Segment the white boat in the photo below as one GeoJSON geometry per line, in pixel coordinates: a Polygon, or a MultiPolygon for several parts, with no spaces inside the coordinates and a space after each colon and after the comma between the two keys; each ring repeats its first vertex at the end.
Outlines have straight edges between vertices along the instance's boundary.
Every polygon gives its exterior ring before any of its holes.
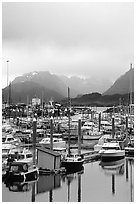
{"type": "Polygon", "coordinates": [[[2,136],[2,144],[12,144],[17,145],[21,143],[20,139],[19,138],[15,138],[13,135],[9,134],[8,135],[2,136]]]}
{"type": "MultiPolygon", "coordinates": [[[[65,149],[66,145],[66,143],[63,139],[62,141],[62,138],[53,138],[53,148],[60,147],[64,147],[65,149]]],[[[43,138],[39,143],[39,144],[49,147],[51,143],[50,138],[51,137],[46,137],[48,138],[43,138]]]]}
{"type": "Polygon", "coordinates": [[[99,152],[101,157],[101,161],[108,161],[106,162],[110,161],[108,162],[115,161],[121,159],[123,159],[125,156],[125,150],[121,150],[120,146],[118,142],[106,142],[108,143],[104,143],[101,150],[99,152]]]}

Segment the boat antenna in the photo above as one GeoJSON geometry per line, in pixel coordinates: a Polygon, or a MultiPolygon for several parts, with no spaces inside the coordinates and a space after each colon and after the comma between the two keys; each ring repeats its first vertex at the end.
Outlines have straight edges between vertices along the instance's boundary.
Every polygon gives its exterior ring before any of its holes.
{"type": "Polygon", "coordinates": [[[70,154],[70,89],[68,86],[68,157],[70,154]]]}

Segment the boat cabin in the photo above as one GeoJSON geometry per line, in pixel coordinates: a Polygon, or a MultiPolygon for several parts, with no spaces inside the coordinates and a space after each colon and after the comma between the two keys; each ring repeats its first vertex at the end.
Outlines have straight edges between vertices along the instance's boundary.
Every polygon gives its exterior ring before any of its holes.
{"type": "Polygon", "coordinates": [[[108,143],[104,143],[102,147],[103,150],[106,150],[111,149],[109,150],[113,149],[116,150],[120,150],[120,148],[119,143],[113,142],[108,142],[110,143],[106,142],[108,143]]]}
{"type": "Polygon", "coordinates": [[[28,170],[28,166],[29,168],[28,163],[22,162],[14,162],[10,164],[9,171],[14,172],[12,173],[16,173],[27,172],[28,170]]]}

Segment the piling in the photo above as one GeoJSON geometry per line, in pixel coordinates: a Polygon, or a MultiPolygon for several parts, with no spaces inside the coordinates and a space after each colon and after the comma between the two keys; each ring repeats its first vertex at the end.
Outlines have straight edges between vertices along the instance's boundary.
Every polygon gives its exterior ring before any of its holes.
{"type": "Polygon", "coordinates": [[[112,193],[115,194],[115,176],[116,175],[112,174],[112,193]]]}
{"type": "Polygon", "coordinates": [[[33,120],[33,163],[35,166],[35,162],[36,152],[35,153],[36,150],[36,133],[37,125],[37,121],[35,117],[33,120]]]}
{"type": "Polygon", "coordinates": [[[79,119],[78,122],[78,155],[81,155],[81,119],[79,119]]]}
{"type": "Polygon", "coordinates": [[[35,202],[35,182],[33,182],[32,185],[32,202],[35,202]]]}
{"type": "Polygon", "coordinates": [[[126,116],[126,137],[128,137],[128,116],[126,116]]]}
{"type": "Polygon", "coordinates": [[[112,118],[112,138],[114,138],[115,133],[115,129],[114,116],[112,118]]]}
{"type": "Polygon", "coordinates": [[[100,133],[101,123],[101,113],[99,113],[99,131],[100,133]]]}
{"type": "Polygon", "coordinates": [[[78,202],[81,202],[81,174],[78,174],[78,202]]]}
{"type": "Polygon", "coordinates": [[[126,181],[128,181],[128,158],[126,158],[126,181]]]}
{"type": "Polygon", "coordinates": [[[50,150],[53,150],[53,119],[51,117],[50,122],[50,150]]]}

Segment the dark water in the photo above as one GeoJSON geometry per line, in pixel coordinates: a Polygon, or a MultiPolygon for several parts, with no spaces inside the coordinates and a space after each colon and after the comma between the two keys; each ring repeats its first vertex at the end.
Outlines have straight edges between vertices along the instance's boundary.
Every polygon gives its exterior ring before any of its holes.
{"type": "Polygon", "coordinates": [[[44,176],[40,176],[37,182],[28,183],[22,184],[17,184],[6,186],[3,182],[2,187],[2,202],[29,202],[33,201],[38,202],[47,202],[51,201],[58,202],[69,202],[67,201],[75,202],[79,201],[84,202],[107,202],[105,201],[112,202],[129,202],[134,201],[134,159],[129,158],[125,158],[125,159],[115,163],[111,163],[109,167],[105,165],[103,168],[100,164],[100,161],[84,164],[84,171],[82,172],[69,175],[44,176]]]}

